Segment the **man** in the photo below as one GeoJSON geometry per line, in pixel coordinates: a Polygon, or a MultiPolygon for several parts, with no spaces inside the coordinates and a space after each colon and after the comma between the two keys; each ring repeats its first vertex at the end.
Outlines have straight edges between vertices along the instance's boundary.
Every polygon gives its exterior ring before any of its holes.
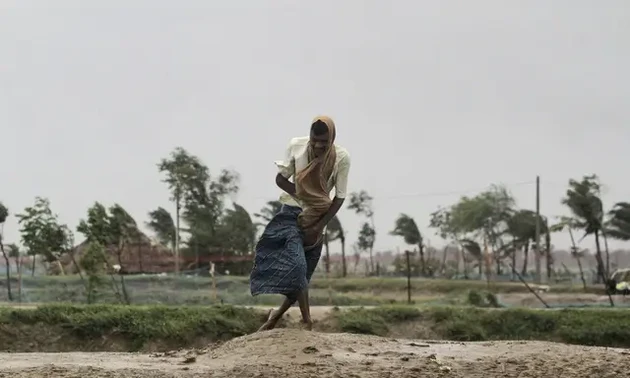
{"type": "Polygon", "coordinates": [[[310,136],[291,139],[284,160],[275,162],[279,169],[275,182],[284,192],[279,199],[283,205],[279,213],[270,221],[257,244],[254,265],[250,277],[250,289],[253,296],[261,294],[282,294],[287,297],[279,309],[271,311],[268,320],[258,331],[273,329],[286,311],[297,301],[299,305],[303,322],[308,330],[312,329],[312,322],[308,300],[308,284],[320,259],[323,243],[324,230],[326,226],[343,205],[346,195],[350,158],[347,150],[335,144],[336,132],[334,122],[329,117],[321,116],[313,120],[310,130],[310,136]],[[331,201],[330,194],[334,187],[336,196],[331,201]]]}

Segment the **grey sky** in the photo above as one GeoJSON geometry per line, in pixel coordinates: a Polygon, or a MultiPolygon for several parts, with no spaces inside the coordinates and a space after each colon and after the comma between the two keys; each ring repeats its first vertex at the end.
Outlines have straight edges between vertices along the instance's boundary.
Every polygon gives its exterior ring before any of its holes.
{"type": "MultiPolygon", "coordinates": [[[[349,190],[367,189],[375,198],[377,251],[402,246],[401,241],[387,234],[401,211],[413,216],[434,245],[443,243],[427,227],[430,212],[492,183],[507,183],[523,207],[534,208],[534,184],[512,185],[542,177],[542,213],[557,216],[566,212],[560,203],[568,179],[597,172],[607,186],[605,205],[630,198],[630,179],[627,166],[630,154],[630,4],[627,0],[427,1],[328,0],[318,1],[169,1],[1,0],[0,5],[0,198],[14,214],[32,203],[36,195],[48,197],[62,221],[73,227],[95,200],[123,205],[142,223],[147,212],[158,206],[172,208],[155,164],[178,144],[201,157],[214,173],[225,167],[236,169],[242,175],[242,189],[237,200],[253,213],[280,193],[274,184],[274,160],[281,158],[289,138],[307,134],[310,119],[319,112],[332,116],[338,125],[338,142],[351,152],[352,165],[349,190]]],[[[361,218],[344,209],[339,216],[354,242],[361,218]]],[[[17,222],[12,216],[4,229],[7,243],[19,240],[17,222]]],[[[556,248],[564,248],[568,240],[563,234],[553,237],[556,248]]]]}

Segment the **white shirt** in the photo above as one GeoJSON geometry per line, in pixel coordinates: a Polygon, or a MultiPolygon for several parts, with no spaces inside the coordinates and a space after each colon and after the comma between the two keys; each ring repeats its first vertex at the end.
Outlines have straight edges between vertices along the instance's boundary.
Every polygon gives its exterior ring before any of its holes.
{"type": "MultiPolygon", "coordinates": [[[[284,160],[278,161],[274,161],[281,175],[293,182],[296,173],[304,169],[308,163],[307,148],[310,137],[298,137],[291,140],[286,150],[284,160]]],[[[336,158],[332,174],[328,181],[327,186],[329,195],[334,187],[335,190],[335,197],[340,198],[345,198],[347,193],[347,187],[350,164],[350,155],[346,149],[335,144],[336,158]]],[[[279,199],[281,203],[291,206],[301,207],[293,197],[283,192],[279,199]]]]}

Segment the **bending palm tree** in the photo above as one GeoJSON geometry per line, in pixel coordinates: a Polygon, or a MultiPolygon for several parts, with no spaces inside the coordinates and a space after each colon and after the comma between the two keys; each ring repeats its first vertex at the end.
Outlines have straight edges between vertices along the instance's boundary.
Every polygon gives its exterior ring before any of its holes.
{"type": "MultiPolygon", "coordinates": [[[[604,264],[601,252],[600,242],[599,238],[603,228],[603,207],[602,202],[599,196],[600,190],[600,185],[596,175],[584,176],[581,181],[569,180],[569,188],[566,193],[566,197],[561,202],[569,207],[575,218],[577,227],[584,230],[584,234],[583,238],[591,234],[595,235],[596,249],[597,271],[598,281],[607,284],[608,272],[605,272],[604,264]]],[[[608,295],[611,306],[615,305],[608,291],[608,295]]]]}
{"type": "Polygon", "coordinates": [[[621,202],[616,204],[609,213],[610,218],[606,225],[606,234],[615,239],[626,241],[630,241],[630,203],[626,202],[621,202]]]}
{"type": "Polygon", "coordinates": [[[569,207],[574,216],[577,228],[584,230],[584,234],[583,238],[589,235],[595,235],[596,250],[597,270],[598,280],[606,281],[607,272],[604,271],[604,267],[600,243],[600,237],[603,227],[603,209],[602,202],[599,196],[600,185],[596,176],[586,176],[580,181],[570,180],[566,196],[562,201],[563,204],[569,207]]]}
{"type": "Polygon", "coordinates": [[[414,219],[405,214],[400,214],[396,221],[394,229],[390,233],[391,235],[403,237],[405,243],[412,245],[418,245],[419,249],[422,275],[426,275],[426,270],[424,254],[423,238],[414,219]]]}
{"type": "Polygon", "coordinates": [[[569,217],[561,217],[559,223],[554,225],[550,227],[550,232],[558,232],[562,231],[566,229],[569,233],[572,245],[571,248],[571,256],[575,258],[578,264],[580,275],[581,280],[583,284],[584,291],[588,290],[587,289],[587,285],[584,277],[583,268],[581,262],[581,258],[583,253],[578,250],[572,230],[576,228],[576,224],[575,220],[569,217]]]}

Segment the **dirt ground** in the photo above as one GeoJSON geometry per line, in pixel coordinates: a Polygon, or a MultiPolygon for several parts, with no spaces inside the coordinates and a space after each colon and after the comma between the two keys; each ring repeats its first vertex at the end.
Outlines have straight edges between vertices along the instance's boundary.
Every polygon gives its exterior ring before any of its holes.
{"type": "Polygon", "coordinates": [[[540,342],[505,342],[463,343],[393,339],[359,335],[318,333],[294,329],[279,329],[234,339],[220,346],[203,350],[192,350],[150,355],[123,353],[0,354],[0,378],[43,377],[92,377],[96,378],[131,377],[226,377],[261,378],[294,377],[338,378],[349,377],[357,378],[466,377],[552,377],[581,378],[630,377],[630,350],[587,347],[540,342]]]}

